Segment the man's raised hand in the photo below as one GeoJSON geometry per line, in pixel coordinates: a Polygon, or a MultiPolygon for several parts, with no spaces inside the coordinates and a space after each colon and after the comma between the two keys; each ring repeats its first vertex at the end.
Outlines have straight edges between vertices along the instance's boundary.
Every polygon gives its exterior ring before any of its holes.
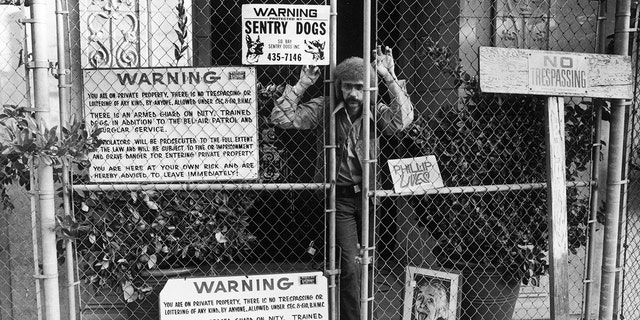
{"type": "Polygon", "coordinates": [[[306,86],[310,86],[314,84],[320,76],[320,68],[317,66],[312,66],[304,65],[301,70],[299,82],[304,85],[306,86]]]}
{"type": "Polygon", "coordinates": [[[374,52],[376,64],[376,69],[379,76],[383,78],[385,82],[389,82],[396,79],[394,68],[395,68],[395,63],[392,54],[392,49],[386,45],[383,50],[382,45],[378,45],[374,52]]]}

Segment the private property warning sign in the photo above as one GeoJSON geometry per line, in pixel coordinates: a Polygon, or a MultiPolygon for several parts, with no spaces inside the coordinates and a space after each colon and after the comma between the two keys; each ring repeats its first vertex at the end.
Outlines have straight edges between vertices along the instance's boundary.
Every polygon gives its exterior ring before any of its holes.
{"type": "Polygon", "coordinates": [[[243,4],[242,9],[242,63],[246,65],[329,65],[329,30],[330,6],[316,5],[284,5],[262,4],[243,4]]]}
{"type": "Polygon", "coordinates": [[[480,55],[480,87],[483,92],[543,95],[552,96],[578,96],[602,98],[613,98],[630,99],[632,95],[632,70],[630,57],[626,56],[569,52],[547,51],[490,47],[481,47],[479,51],[480,55]]]}
{"type": "Polygon", "coordinates": [[[273,274],[219,277],[187,278],[169,279],[159,295],[160,320],[287,320],[328,319],[327,279],[319,272],[307,272],[305,273],[273,274]]]}
{"type": "Polygon", "coordinates": [[[87,125],[97,125],[104,130],[99,137],[105,142],[98,150],[90,155],[91,166],[89,172],[90,182],[161,182],[254,179],[258,178],[258,142],[257,131],[256,78],[255,67],[209,67],[205,68],[160,68],[84,70],[84,105],[87,125]]]}

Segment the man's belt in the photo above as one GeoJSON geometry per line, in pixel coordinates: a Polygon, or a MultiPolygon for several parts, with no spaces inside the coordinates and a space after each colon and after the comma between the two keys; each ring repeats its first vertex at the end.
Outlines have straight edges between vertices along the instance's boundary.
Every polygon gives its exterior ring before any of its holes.
{"type": "Polygon", "coordinates": [[[360,194],[361,190],[360,186],[358,185],[336,185],[336,197],[355,197],[355,196],[360,194]]]}

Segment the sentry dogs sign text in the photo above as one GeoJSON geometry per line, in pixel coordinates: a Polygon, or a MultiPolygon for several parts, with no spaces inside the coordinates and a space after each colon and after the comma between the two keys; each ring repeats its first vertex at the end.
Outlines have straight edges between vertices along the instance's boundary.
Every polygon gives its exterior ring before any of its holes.
{"type": "Polygon", "coordinates": [[[246,65],[328,65],[330,7],[318,5],[284,5],[262,4],[244,4],[242,8],[242,62],[246,65]]]}

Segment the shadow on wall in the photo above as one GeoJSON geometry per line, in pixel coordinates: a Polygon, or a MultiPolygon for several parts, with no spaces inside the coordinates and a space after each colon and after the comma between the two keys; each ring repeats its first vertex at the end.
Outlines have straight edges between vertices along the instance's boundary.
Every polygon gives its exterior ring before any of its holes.
{"type": "Polygon", "coordinates": [[[27,191],[21,186],[16,184],[7,186],[7,193],[14,208],[3,208],[0,212],[0,319],[33,319],[37,318],[36,300],[33,273],[34,275],[32,235],[31,224],[30,201],[27,191]]]}

